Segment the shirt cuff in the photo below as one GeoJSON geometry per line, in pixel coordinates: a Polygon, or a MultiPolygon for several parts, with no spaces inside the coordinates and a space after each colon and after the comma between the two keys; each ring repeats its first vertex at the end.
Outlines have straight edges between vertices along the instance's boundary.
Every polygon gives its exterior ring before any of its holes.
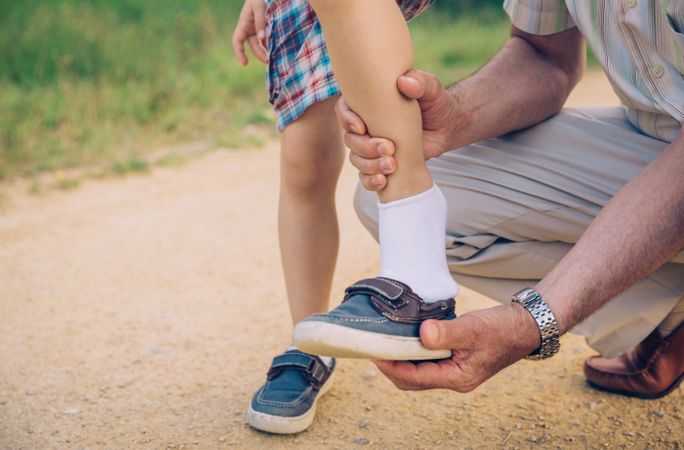
{"type": "Polygon", "coordinates": [[[576,25],[568,10],[564,0],[504,0],[504,9],[510,18],[513,25],[525,32],[536,35],[548,35],[558,33],[577,26],[576,25]]]}

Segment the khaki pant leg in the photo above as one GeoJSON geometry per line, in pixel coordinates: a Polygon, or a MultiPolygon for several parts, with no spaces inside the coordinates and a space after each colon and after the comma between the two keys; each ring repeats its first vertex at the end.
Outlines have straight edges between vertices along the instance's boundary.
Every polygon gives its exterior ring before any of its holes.
{"type": "MultiPolygon", "coordinates": [[[[435,182],[440,185],[449,205],[446,248],[450,269],[461,283],[502,302],[507,302],[518,289],[535,284],[565,255],[607,201],[626,183],[662,151],[667,143],[639,134],[627,121],[621,108],[595,108],[582,110],[566,110],[533,128],[469,146],[446,154],[428,162],[435,182]]],[[[671,262],[604,306],[572,331],[586,336],[590,345],[606,356],[618,354],[639,342],[667,317],[684,294],[684,265],[671,262]]],[[[357,211],[363,223],[377,236],[377,214],[374,195],[358,189],[356,201],[357,211]]],[[[684,261],[684,251],[672,261],[684,261]]]]}

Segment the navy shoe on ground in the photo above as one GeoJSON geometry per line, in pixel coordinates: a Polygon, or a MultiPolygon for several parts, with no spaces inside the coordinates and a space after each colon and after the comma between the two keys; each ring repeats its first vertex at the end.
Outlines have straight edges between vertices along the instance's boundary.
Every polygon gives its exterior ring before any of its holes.
{"type": "Polygon", "coordinates": [[[279,434],[289,434],[301,432],[310,426],[315,416],[317,400],[328,391],[332,385],[335,362],[333,358],[330,367],[318,357],[295,350],[291,350],[275,357],[268,372],[266,383],[257,391],[253,397],[247,412],[247,422],[253,427],[259,430],[279,434]]]}
{"type": "Polygon", "coordinates": [[[293,337],[294,344],[303,351],[323,355],[344,358],[363,358],[383,360],[422,360],[450,358],[451,350],[431,350],[423,346],[420,340],[419,333],[421,323],[426,319],[450,320],[455,318],[455,299],[448,299],[430,303],[426,303],[412,291],[410,287],[398,281],[381,277],[359,281],[345,290],[346,294],[342,304],[328,313],[313,315],[295,325],[293,337]]]}

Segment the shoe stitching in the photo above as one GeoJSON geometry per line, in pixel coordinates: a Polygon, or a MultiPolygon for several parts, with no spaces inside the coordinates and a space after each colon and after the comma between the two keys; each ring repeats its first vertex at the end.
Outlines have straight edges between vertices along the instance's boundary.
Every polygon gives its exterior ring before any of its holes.
{"type": "Polygon", "coordinates": [[[304,402],[312,392],[320,392],[315,390],[314,390],[312,386],[308,386],[301,395],[292,401],[288,402],[284,402],[264,399],[263,397],[265,385],[259,390],[256,399],[257,403],[265,406],[284,407],[291,407],[298,406],[304,402]]]}
{"type": "Polygon", "coordinates": [[[375,323],[379,324],[382,323],[386,323],[390,321],[387,318],[383,319],[360,318],[351,318],[336,316],[325,316],[323,317],[328,317],[334,320],[337,320],[349,322],[358,322],[375,323]]]}

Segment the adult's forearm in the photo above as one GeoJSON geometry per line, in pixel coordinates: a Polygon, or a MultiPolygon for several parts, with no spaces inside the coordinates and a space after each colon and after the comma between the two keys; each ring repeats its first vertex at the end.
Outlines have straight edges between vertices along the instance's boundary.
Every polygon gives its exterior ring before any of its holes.
{"type": "Polygon", "coordinates": [[[510,39],[490,61],[472,76],[450,87],[448,91],[457,105],[456,110],[465,111],[463,123],[455,123],[449,147],[453,149],[534,125],[555,114],[560,110],[572,89],[579,80],[584,68],[584,46],[582,38],[576,28],[550,36],[532,36],[514,28],[510,39]]]}
{"type": "Polygon", "coordinates": [[[655,160],[620,190],[598,215],[573,248],[538,285],[537,289],[547,301],[557,317],[561,332],[565,332],[582,321],[601,306],[657,269],[684,248],[684,144],[681,139],[672,144],[655,160]]]}

